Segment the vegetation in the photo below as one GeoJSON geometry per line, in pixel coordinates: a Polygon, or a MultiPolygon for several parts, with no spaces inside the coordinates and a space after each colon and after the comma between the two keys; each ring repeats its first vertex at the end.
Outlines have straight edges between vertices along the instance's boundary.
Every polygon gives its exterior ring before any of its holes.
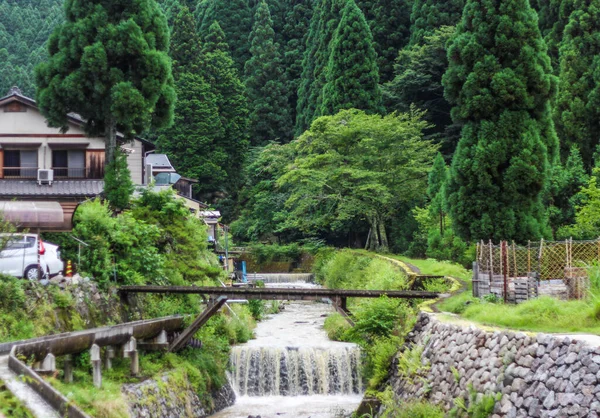
{"type": "Polygon", "coordinates": [[[90,7],[86,2],[70,1],[66,3],[65,11],[66,21],[61,25],[56,27],[48,42],[49,59],[36,68],[37,98],[39,107],[51,126],[67,131],[69,113],[74,112],[82,116],[86,121],[87,134],[106,137],[106,162],[113,162],[117,143],[117,130],[127,137],[140,134],[151,127],[157,128],[170,125],[172,121],[175,96],[169,55],[169,33],[166,18],[154,0],[140,2],[126,2],[112,1],[96,3],[96,7],[90,7]]]}
{"type": "Polygon", "coordinates": [[[20,401],[13,396],[11,392],[7,390],[5,383],[0,379],[0,413],[8,417],[21,418],[33,418],[33,416],[20,401]]]}

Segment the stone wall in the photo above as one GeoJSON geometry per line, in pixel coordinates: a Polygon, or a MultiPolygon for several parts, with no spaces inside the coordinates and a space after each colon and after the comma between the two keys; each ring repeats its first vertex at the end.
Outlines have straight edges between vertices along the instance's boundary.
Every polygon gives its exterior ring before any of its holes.
{"type": "Polygon", "coordinates": [[[566,337],[556,337],[540,334],[534,336],[512,332],[490,332],[472,327],[464,327],[442,323],[432,315],[421,313],[413,331],[408,335],[407,342],[401,352],[415,346],[423,346],[421,358],[423,366],[420,371],[420,376],[401,376],[396,356],[389,382],[398,400],[427,400],[451,409],[454,399],[461,397],[466,399],[471,384],[476,393],[498,395],[493,417],[600,417],[600,348],[587,346],[582,342],[566,337]]]}
{"type": "Polygon", "coordinates": [[[227,384],[217,391],[211,394],[209,402],[203,402],[187,381],[167,374],[161,377],[160,381],[152,380],[147,380],[141,383],[124,385],[122,390],[129,405],[130,417],[135,418],[204,418],[228,406],[232,406],[235,401],[235,395],[231,386],[227,384]]]}

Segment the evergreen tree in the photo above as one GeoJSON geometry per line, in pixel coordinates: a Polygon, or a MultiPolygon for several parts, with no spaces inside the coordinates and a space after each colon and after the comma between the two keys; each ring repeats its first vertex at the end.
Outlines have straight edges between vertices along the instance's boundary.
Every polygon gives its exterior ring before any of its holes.
{"type": "Polygon", "coordinates": [[[326,68],[329,60],[330,52],[329,45],[334,33],[338,26],[342,7],[345,3],[341,0],[317,0],[306,41],[306,48],[302,64],[302,75],[299,87],[295,134],[299,135],[304,132],[319,114],[321,104],[323,87],[326,83],[326,68]]]}
{"type": "Polygon", "coordinates": [[[225,38],[230,47],[230,52],[239,71],[243,70],[245,62],[250,58],[248,38],[252,27],[252,12],[247,0],[202,0],[198,5],[196,11],[200,35],[204,37],[208,34],[210,26],[217,21],[225,34],[225,38]]]}
{"type": "Polygon", "coordinates": [[[552,66],[555,74],[558,74],[560,68],[559,57],[559,52],[560,44],[563,38],[565,29],[572,13],[577,7],[576,2],[581,0],[544,0],[540,10],[540,25],[541,30],[546,33],[544,39],[548,48],[548,53],[551,59],[552,66]]]}
{"type": "Polygon", "coordinates": [[[431,35],[425,36],[422,43],[406,46],[399,54],[395,69],[396,75],[394,80],[384,85],[383,91],[385,103],[388,110],[407,112],[413,104],[426,111],[425,118],[433,124],[427,133],[429,137],[441,143],[441,152],[447,156],[451,156],[456,147],[460,131],[459,127],[453,124],[450,115],[451,106],[444,97],[444,89],[442,83],[442,77],[448,66],[446,45],[455,33],[455,27],[445,26],[438,29],[431,35]]]}
{"type": "Polygon", "coordinates": [[[173,61],[173,73],[176,78],[178,72],[198,73],[202,64],[201,55],[201,45],[200,38],[197,33],[195,20],[190,10],[186,7],[182,7],[175,18],[173,26],[170,48],[170,55],[173,61]]]}
{"type": "Polygon", "coordinates": [[[468,0],[463,13],[463,18],[448,50],[449,67],[443,79],[447,99],[453,104],[452,115],[455,122],[464,124],[461,137],[453,159],[447,191],[448,204],[455,231],[466,240],[501,239],[523,241],[549,235],[542,200],[542,193],[548,185],[549,168],[557,157],[557,140],[551,117],[549,104],[556,92],[556,79],[551,73],[550,61],[538,27],[536,14],[527,0],[468,0]]]}
{"type": "Polygon", "coordinates": [[[438,153],[435,158],[430,172],[428,176],[428,184],[427,193],[430,199],[429,213],[432,218],[439,220],[440,235],[444,236],[444,220],[446,212],[445,189],[448,175],[447,174],[447,168],[443,157],[441,153],[438,153]]]}
{"type": "Polygon", "coordinates": [[[245,66],[246,86],[250,104],[251,141],[255,144],[265,144],[269,141],[274,140],[287,143],[291,138],[291,121],[287,96],[285,74],[281,64],[281,56],[278,44],[274,43],[274,33],[268,6],[263,0],[257,7],[253,29],[249,40],[251,44],[250,51],[252,56],[245,66]]]}
{"type": "Polygon", "coordinates": [[[223,136],[219,146],[227,156],[225,167],[227,174],[226,188],[229,195],[234,197],[241,185],[242,177],[242,167],[248,147],[248,109],[244,86],[240,79],[234,62],[229,53],[229,47],[225,40],[225,36],[216,20],[209,28],[202,50],[202,55],[204,63],[200,72],[209,84],[214,95],[223,132],[223,136]]]}
{"type": "Polygon", "coordinates": [[[283,59],[286,75],[288,95],[288,100],[292,122],[294,125],[296,118],[296,112],[298,101],[298,92],[300,84],[302,72],[302,63],[304,54],[306,47],[306,39],[308,32],[308,28],[313,11],[313,1],[299,0],[285,0],[287,4],[286,14],[282,31],[283,42],[285,42],[285,51],[283,59]]]}
{"type": "Polygon", "coordinates": [[[104,193],[112,209],[120,211],[128,207],[134,190],[134,187],[127,161],[127,155],[122,150],[117,150],[114,160],[106,166],[104,193]]]}
{"type": "Polygon", "coordinates": [[[442,26],[456,26],[460,20],[463,10],[465,4],[465,0],[415,0],[413,4],[411,19],[411,33],[410,44],[413,45],[422,42],[427,35],[432,35],[434,31],[442,26]]]}
{"type": "Polygon", "coordinates": [[[171,127],[160,131],[157,142],[161,151],[167,154],[179,173],[187,177],[198,179],[199,183],[195,188],[195,193],[204,199],[210,198],[215,192],[224,192],[227,179],[227,169],[228,156],[221,143],[224,139],[224,131],[219,115],[215,94],[211,91],[211,87],[198,73],[184,72],[176,75],[176,87],[177,99],[174,123],[171,127]]]}
{"type": "Polygon", "coordinates": [[[379,78],[376,53],[373,45],[371,32],[363,14],[353,0],[348,0],[343,10],[340,22],[332,40],[330,57],[327,69],[327,83],[323,90],[323,99],[320,114],[324,115],[336,113],[340,110],[354,108],[364,110],[368,113],[376,113],[381,111],[381,92],[378,84],[379,78]]]}
{"type": "Polygon", "coordinates": [[[374,41],[378,59],[377,61],[380,73],[380,78],[382,82],[390,81],[393,77],[393,65],[398,55],[399,50],[405,46],[408,42],[410,34],[410,6],[408,0],[358,0],[357,4],[363,12],[369,24],[374,41]]]}
{"type": "Polygon", "coordinates": [[[50,126],[68,129],[68,114],[75,111],[86,120],[86,132],[93,136],[104,135],[106,139],[106,159],[108,163],[113,161],[116,144],[117,129],[128,137],[141,133],[150,127],[159,127],[172,124],[175,96],[171,71],[171,61],[167,53],[169,46],[169,32],[166,19],[154,0],[118,1],[92,1],[72,0],[65,4],[66,22],[55,29],[48,43],[49,60],[38,67],[36,73],[38,88],[37,97],[40,110],[46,117],[50,126]]]}
{"type": "Polygon", "coordinates": [[[555,120],[561,144],[565,153],[575,144],[580,148],[586,167],[590,168],[593,164],[592,155],[599,143],[598,134],[600,127],[600,100],[600,79],[596,76],[600,74],[600,0],[580,0],[575,11],[571,15],[569,22],[565,29],[563,38],[560,44],[560,72],[559,93],[557,97],[555,108],[555,120]]]}

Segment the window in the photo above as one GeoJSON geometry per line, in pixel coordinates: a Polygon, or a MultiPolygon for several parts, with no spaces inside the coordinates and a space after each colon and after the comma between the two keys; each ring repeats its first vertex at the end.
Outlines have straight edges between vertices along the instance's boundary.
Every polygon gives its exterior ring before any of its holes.
{"type": "Polygon", "coordinates": [[[4,150],[4,177],[37,178],[38,158],[38,150],[4,150]]]}
{"type": "Polygon", "coordinates": [[[85,172],[85,150],[54,150],[52,153],[52,166],[54,170],[54,176],[57,177],[80,178],[86,177],[85,172]]]}

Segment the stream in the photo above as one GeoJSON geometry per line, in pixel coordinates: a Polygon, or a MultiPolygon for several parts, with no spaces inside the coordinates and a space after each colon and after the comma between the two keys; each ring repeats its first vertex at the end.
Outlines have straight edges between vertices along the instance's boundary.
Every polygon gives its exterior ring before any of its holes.
{"type": "MultiPolygon", "coordinates": [[[[285,308],[281,313],[269,316],[258,324],[255,333],[256,338],[245,344],[233,347],[230,360],[233,371],[228,375],[237,397],[236,404],[212,416],[220,418],[246,418],[250,416],[265,418],[285,417],[296,418],[330,418],[347,416],[358,407],[362,399],[363,389],[360,373],[360,349],[356,344],[330,341],[323,329],[325,319],[334,309],[326,303],[296,301],[285,304],[285,308]]],[[[306,287],[310,284],[294,283],[295,287],[306,287]]]]}

